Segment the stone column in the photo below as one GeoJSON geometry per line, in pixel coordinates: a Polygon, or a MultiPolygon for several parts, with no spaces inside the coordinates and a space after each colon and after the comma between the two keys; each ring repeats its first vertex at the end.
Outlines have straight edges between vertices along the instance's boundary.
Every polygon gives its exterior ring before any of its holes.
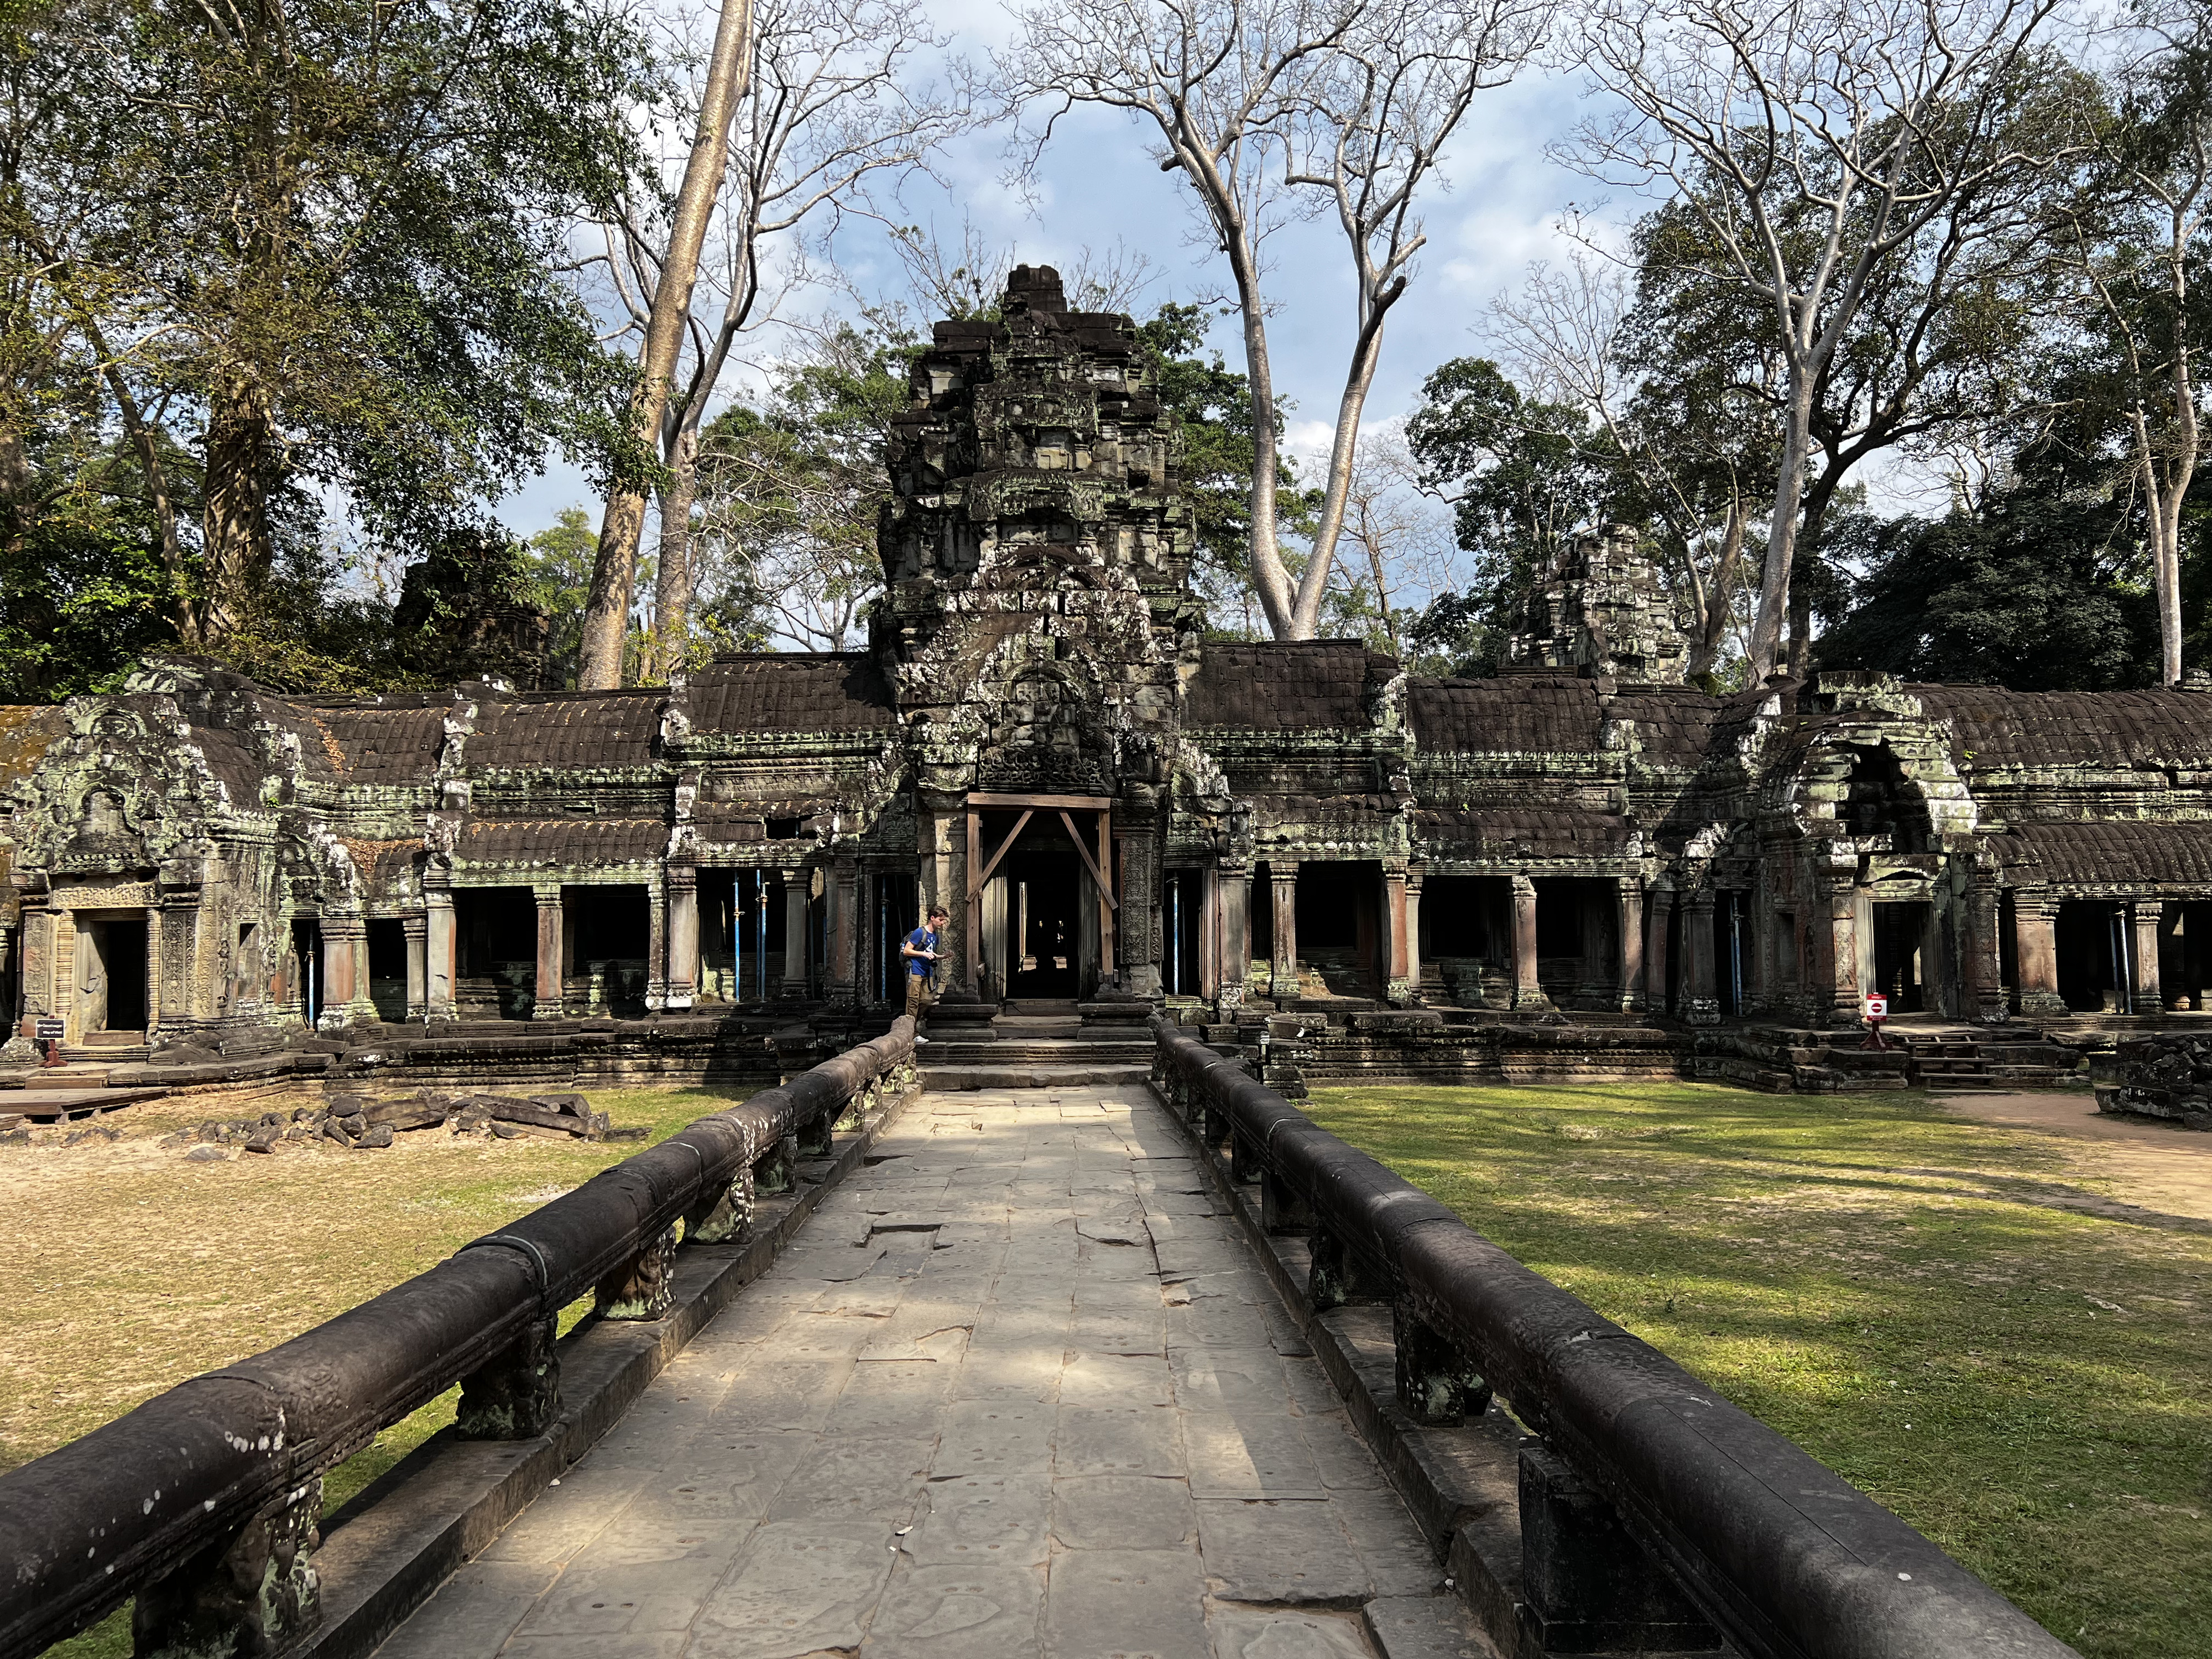
{"type": "Polygon", "coordinates": [[[1965,1017],[1980,1023],[1995,1024],[2006,1020],[2009,1012],[2002,985],[1999,921],[1999,896],[1992,873],[1977,873],[1965,896],[1962,933],[1961,994],[1965,1017]]]}
{"type": "Polygon", "coordinates": [[[670,865],[665,870],[667,965],[664,1007],[669,1010],[690,1010],[696,1000],[701,957],[696,868],[689,865],[670,865]]]}
{"type": "Polygon", "coordinates": [[[1670,936],[1677,895],[1668,879],[1662,877],[1650,890],[1649,939],[1644,974],[1645,1002],[1648,1012],[1663,1015],[1672,1012],[1672,961],[1670,952],[1670,936]]]}
{"type": "Polygon", "coordinates": [[[406,1018],[410,1023],[424,1019],[428,1010],[427,916],[419,911],[400,918],[405,941],[406,1018]]]}
{"type": "Polygon", "coordinates": [[[1296,911],[1297,865],[1270,860],[1269,868],[1272,893],[1273,945],[1270,995],[1278,1001],[1295,1000],[1300,994],[1297,967],[1296,911]]]}
{"type": "Polygon", "coordinates": [[[562,959],[563,911],[562,889],[556,884],[534,888],[537,921],[534,992],[532,1016],[533,1019],[557,1019],[562,1016],[564,963],[562,959]]]}
{"type": "Polygon", "coordinates": [[[1822,878],[1826,915],[1826,987],[1830,998],[1828,1023],[1856,1024],[1863,1018],[1863,1003],[1857,923],[1858,892],[1856,874],[1833,874],[1822,878]]]}
{"type": "Polygon", "coordinates": [[[1424,1001],[1423,985],[1424,967],[1419,945],[1419,921],[1420,903],[1425,872],[1421,866],[1409,866],[1406,880],[1406,920],[1405,923],[1409,1004],[1419,1005],[1424,1001]]]}
{"type": "Polygon", "coordinates": [[[2055,924],[2058,902],[2039,890],[2015,890],[2014,915],[2021,1012],[2027,1015],[2062,1016],[2069,1012],[2057,988],[2055,939],[2055,924]]]}
{"type": "Polygon", "coordinates": [[[855,858],[840,856],[831,866],[827,889],[828,999],[834,1006],[847,1007],[856,1002],[860,913],[859,866],[855,858]]]}
{"type": "Polygon", "coordinates": [[[426,1007],[428,1018],[434,1021],[450,1020],[457,1017],[454,1002],[457,944],[452,892],[446,888],[425,888],[426,1007]]]}
{"type": "Polygon", "coordinates": [[[2138,900],[2130,903],[2131,953],[2130,1009],[2136,1014],[2154,1014],[2163,1011],[2160,972],[2159,949],[2163,905],[2157,899],[2138,900]]]}
{"type": "MultiPolygon", "coordinates": [[[[917,915],[925,918],[932,907],[942,907],[949,914],[939,952],[945,974],[942,992],[957,1001],[963,992],[972,1000],[976,984],[969,968],[970,906],[967,891],[969,817],[963,794],[926,789],[916,791],[918,845],[917,915]]],[[[904,996],[902,988],[894,988],[894,1000],[904,996]]],[[[904,973],[903,959],[896,960],[897,971],[904,973]]]]}
{"type": "Polygon", "coordinates": [[[322,1029],[341,1029],[356,1021],[356,1006],[362,984],[357,971],[356,944],[365,948],[367,930],[362,917],[325,915],[321,919],[319,930],[322,962],[321,1010],[319,1024],[322,1029]]]}
{"type": "Polygon", "coordinates": [[[1219,1018],[1230,1020],[1244,1000],[1250,957],[1250,871],[1243,863],[1224,863],[1219,869],[1216,890],[1219,909],[1218,934],[1221,959],[1216,1003],[1219,1018]]]}
{"type": "Polygon", "coordinates": [[[1619,1006],[1623,1012],[1637,1012],[1645,1007],[1645,973],[1643,929],[1644,896],[1639,878],[1624,876],[1617,880],[1617,920],[1620,953],[1619,1006]]]}
{"type": "Polygon", "coordinates": [[[668,909],[665,869],[661,877],[647,882],[648,932],[645,1001],[648,1012],[659,1012],[665,1007],[668,991],[668,909]]]}
{"type": "Polygon", "coordinates": [[[1383,937],[1386,1000],[1394,1006],[1402,1006],[1411,1000],[1413,987],[1410,973],[1411,951],[1409,946],[1407,875],[1403,868],[1386,866],[1383,872],[1383,937]]]}
{"type": "Polygon", "coordinates": [[[1511,877],[1513,1006],[1517,1009],[1550,1010],[1553,1006],[1540,985],[1538,970],[1537,893],[1532,878],[1523,873],[1511,877]]]}
{"type": "Polygon", "coordinates": [[[808,932],[811,872],[804,868],[784,870],[783,875],[786,885],[786,947],[783,994],[787,998],[805,999],[809,990],[808,932]]]}
{"type": "Polygon", "coordinates": [[[37,1017],[56,1013],[52,976],[54,913],[41,904],[35,908],[27,903],[22,913],[22,937],[18,979],[21,1021],[16,1035],[27,1038],[32,1034],[37,1017]]]}
{"type": "Polygon", "coordinates": [[[1700,890],[1684,896],[1682,905],[1682,969],[1685,981],[1680,1015],[1688,1024],[1717,1024],[1721,1018],[1716,983],[1717,962],[1714,923],[1717,895],[1709,890],[1700,890]]]}

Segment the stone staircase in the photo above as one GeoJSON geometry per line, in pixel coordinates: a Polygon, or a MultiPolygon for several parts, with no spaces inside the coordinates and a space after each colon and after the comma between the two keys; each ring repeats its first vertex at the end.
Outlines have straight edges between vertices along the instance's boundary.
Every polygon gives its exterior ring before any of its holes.
{"type": "Polygon", "coordinates": [[[927,1042],[916,1056],[924,1087],[932,1091],[1048,1087],[1112,1086],[1142,1083],[1150,1073],[1154,1046],[1144,1021],[1150,1010],[1142,1004],[1040,1003],[1033,1000],[998,1005],[940,1005],[923,1022],[927,1042]]]}
{"type": "Polygon", "coordinates": [[[1942,1093],[2000,1093],[2056,1086],[2075,1068],[2079,1054],[2035,1028],[2020,1027],[1985,1030],[1965,1027],[1887,1030],[1883,1049],[1867,1047],[1862,1032],[1850,1029],[1811,1030],[1746,1025],[1698,1032],[1695,1039],[1694,1074],[1775,1091],[1844,1092],[1917,1087],[1942,1093]]]}

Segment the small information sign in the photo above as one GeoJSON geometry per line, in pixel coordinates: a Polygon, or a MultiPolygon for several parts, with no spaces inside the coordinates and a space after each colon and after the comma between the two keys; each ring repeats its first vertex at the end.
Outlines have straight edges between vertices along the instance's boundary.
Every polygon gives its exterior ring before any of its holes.
{"type": "Polygon", "coordinates": [[[33,1036],[36,1040],[43,1042],[61,1042],[65,1038],[65,1020],[60,1018],[48,1017],[39,1017],[35,1019],[33,1036]]]}

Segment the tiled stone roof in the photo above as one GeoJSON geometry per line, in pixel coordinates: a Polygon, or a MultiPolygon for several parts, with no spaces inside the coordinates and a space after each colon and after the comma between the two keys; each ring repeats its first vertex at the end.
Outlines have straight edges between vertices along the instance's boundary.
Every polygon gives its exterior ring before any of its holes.
{"type": "Polygon", "coordinates": [[[1995,767],[2072,764],[2123,769],[2139,764],[2160,763],[2195,769],[2212,767],[2212,695],[2171,690],[2096,693],[2027,693],[1980,686],[1912,685],[1907,688],[1931,718],[1950,721],[1963,762],[1979,770],[1995,767]]]}
{"type": "Polygon", "coordinates": [[[659,818],[596,819],[591,818],[476,820],[465,824],[456,861],[468,863],[531,863],[591,865],[656,860],[666,848],[670,834],[668,823],[659,818]]]}
{"type": "Polygon", "coordinates": [[[1200,667],[1188,686],[1188,721],[1192,726],[1273,731],[1364,729],[1373,724],[1367,708],[1370,697],[1399,672],[1399,664],[1354,641],[1316,641],[1275,643],[1216,642],[1206,645],[1200,667]]]}
{"type": "Polygon", "coordinates": [[[434,776],[443,739],[444,702],[436,705],[332,707],[318,711],[319,722],[344,757],[347,781],[370,786],[399,786],[423,783],[434,776]]]}
{"type": "Polygon", "coordinates": [[[1408,713],[1416,741],[1424,750],[1471,753],[1592,752],[1600,747],[1601,713],[1596,682],[1575,677],[1514,674],[1485,680],[1414,679],[1408,685],[1408,713]]]}
{"type": "Polygon", "coordinates": [[[872,658],[866,653],[792,653],[720,656],[693,675],[688,696],[695,730],[719,733],[844,732],[895,729],[898,723],[890,693],[872,658]]]}
{"type": "Polygon", "coordinates": [[[1619,689],[1609,710],[1613,719],[1634,721],[1638,743],[1646,760],[1656,760],[1693,768],[1701,763],[1709,750],[1714,726],[1725,714],[1723,701],[1685,686],[1630,686],[1619,689]]]}
{"type": "Polygon", "coordinates": [[[1425,837],[1443,839],[1450,843],[1447,856],[1481,858],[1575,858],[1619,853],[1630,839],[1627,827],[1620,817],[1593,811],[1510,808],[1417,808],[1413,815],[1418,832],[1425,837]]]}
{"type": "Polygon", "coordinates": [[[2014,874],[2024,882],[2046,881],[2064,885],[2120,887],[2163,884],[2212,884],[2212,821],[2167,823],[2124,821],[2017,825],[2003,844],[2008,864],[2019,865],[2014,874]]]}
{"type": "Polygon", "coordinates": [[[636,767],[650,763],[666,693],[658,690],[644,689],[617,692],[529,694],[513,700],[483,703],[464,753],[469,768],[524,768],[580,769],[636,767]]]}

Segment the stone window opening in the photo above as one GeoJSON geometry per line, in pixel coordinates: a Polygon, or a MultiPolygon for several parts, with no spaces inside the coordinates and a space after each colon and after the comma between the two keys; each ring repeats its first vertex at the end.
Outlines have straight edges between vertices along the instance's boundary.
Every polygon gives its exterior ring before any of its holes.
{"type": "Polygon", "coordinates": [[[1889,850],[1900,854],[1931,851],[1934,841],[1930,818],[1922,790],[1905,773],[1901,761],[1887,745],[1875,748],[1853,746],[1844,799],[1838,805],[1837,817],[1848,835],[1858,842],[1886,836],[1889,850]]]}

